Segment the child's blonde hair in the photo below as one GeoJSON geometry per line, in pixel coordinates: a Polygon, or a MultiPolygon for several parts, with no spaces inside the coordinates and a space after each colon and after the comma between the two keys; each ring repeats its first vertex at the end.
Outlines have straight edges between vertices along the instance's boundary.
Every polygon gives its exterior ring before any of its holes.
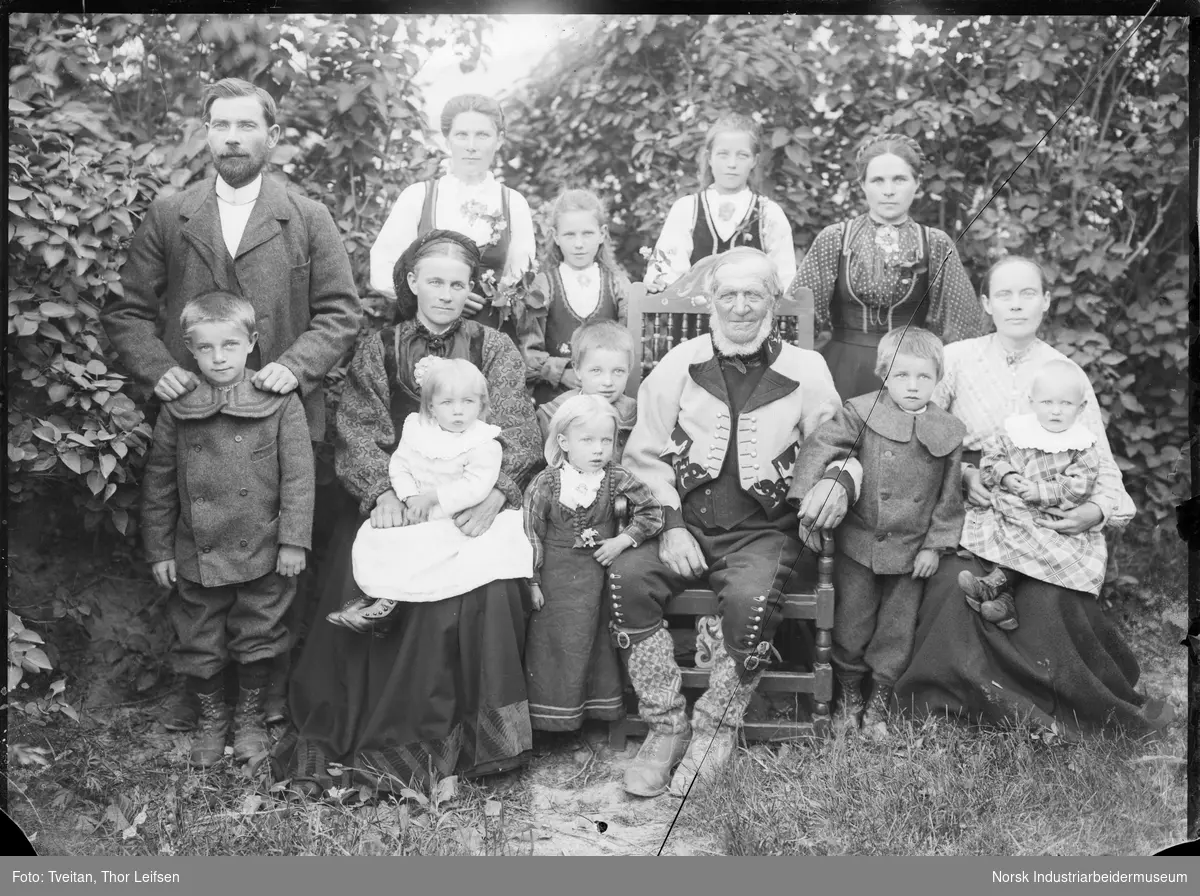
{"type": "Polygon", "coordinates": [[[180,325],[185,343],[190,343],[190,332],[195,326],[205,323],[229,323],[242,327],[245,331],[247,338],[252,338],[256,332],[256,313],[250,302],[238,295],[224,291],[212,291],[189,300],[184,306],[180,315],[180,325]]]}
{"type": "Polygon", "coordinates": [[[633,336],[629,329],[612,320],[600,319],[590,321],[577,328],[571,338],[571,364],[577,370],[582,367],[583,361],[589,351],[603,349],[624,352],[628,356],[630,367],[633,363],[634,345],[633,336]]]}
{"type": "Polygon", "coordinates": [[[909,326],[895,328],[886,333],[881,339],[878,345],[875,372],[880,379],[885,379],[895,357],[901,355],[934,361],[937,380],[941,380],[944,367],[943,345],[940,339],[930,331],[921,328],[909,326]]]}
{"type": "Polygon", "coordinates": [[[551,468],[561,468],[565,460],[565,453],[559,444],[558,437],[565,434],[578,422],[594,420],[598,417],[606,417],[611,420],[615,440],[619,422],[618,414],[611,404],[599,396],[582,394],[571,397],[563,402],[550,420],[544,452],[547,463],[551,468]]]}
{"type": "Polygon", "coordinates": [[[418,384],[420,389],[420,415],[426,422],[433,419],[432,407],[435,397],[440,390],[457,386],[478,396],[480,403],[479,421],[485,420],[490,404],[487,381],[482,372],[470,362],[464,359],[426,358],[417,365],[427,365],[418,384]]]}
{"type": "Polygon", "coordinates": [[[1049,377],[1071,381],[1071,385],[1077,390],[1081,403],[1086,400],[1088,380],[1082,368],[1074,362],[1066,359],[1054,359],[1045,363],[1036,370],[1030,382],[1029,393],[1031,399],[1039,384],[1049,377]]]}
{"type": "MultiPolygon", "coordinates": [[[[556,241],[560,215],[573,212],[585,212],[593,214],[600,228],[609,228],[610,221],[605,205],[601,199],[592,191],[581,189],[568,189],[561,192],[552,203],[547,213],[543,254],[556,265],[564,263],[564,257],[556,241]]],[[[597,263],[611,274],[616,274],[622,271],[616,259],[610,236],[606,232],[601,241],[596,257],[597,263]]]]}
{"type": "MultiPolygon", "coordinates": [[[[757,156],[761,148],[761,131],[758,124],[752,118],[739,114],[731,113],[720,116],[711,126],[706,133],[704,145],[699,154],[698,163],[700,186],[701,190],[705,189],[714,182],[709,160],[714,142],[720,134],[734,132],[745,133],[750,137],[752,153],[757,156]]],[[[756,179],[757,163],[750,173],[751,183],[756,179]]]]}

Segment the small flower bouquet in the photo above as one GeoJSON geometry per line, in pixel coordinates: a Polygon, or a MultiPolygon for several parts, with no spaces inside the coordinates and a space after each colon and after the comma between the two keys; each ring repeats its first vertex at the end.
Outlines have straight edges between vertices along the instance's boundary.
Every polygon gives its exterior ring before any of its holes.
{"type": "Polygon", "coordinates": [[[540,270],[537,260],[533,258],[528,269],[511,282],[505,277],[497,279],[494,271],[488,270],[481,276],[479,286],[483,295],[499,311],[501,323],[513,316],[519,317],[524,310],[524,299],[531,288],[534,280],[540,270]]]}
{"type": "Polygon", "coordinates": [[[468,235],[477,245],[481,252],[492,245],[498,245],[508,225],[501,211],[490,209],[488,205],[477,199],[472,199],[463,204],[461,212],[468,225],[468,235]]]}
{"type": "Polygon", "coordinates": [[[663,284],[663,280],[669,276],[673,266],[670,258],[661,249],[643,246],[639,250],[639,255],[648,262],[647,269],[655,271],[655,284],[663,284]]]}

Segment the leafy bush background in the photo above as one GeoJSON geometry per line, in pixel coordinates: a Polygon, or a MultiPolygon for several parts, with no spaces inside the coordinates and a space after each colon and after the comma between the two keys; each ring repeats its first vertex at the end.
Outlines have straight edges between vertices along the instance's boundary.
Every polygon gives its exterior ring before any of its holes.
{"type": "MultiPolygon", "coordinates": [[[[476,16],[352,16],[44,15],[9,16],[8,359],[8,499],[134,535],[138,476],[149,439],[145,399],[118,369],[97,318],[100,307],[120,290],[119,273],[131,236],[153,198],[185,188],[209,169],[198,105],[203,84],[224,75],[246,77],[277,96],[284,137],[272,161],[297,187],[327,204],[340,226],[360,289],[367,298],[368,249],[401,188],[434,173],[442,159],[413,80],[435,47],[451,40],[469,68],[485,53],[489,19],[476,16]]],[[[821,228],[861,207],[849,163],[855,143],[872,130],[898,130],[917,137],[929,158],[914,214],[957,236],[1116,46],[1134,18],[921,17],[903,26],[890,16],[643,16],[578,17],[579,38],[562,46],[505,100],[510,127],[502,174],[540,208],[565,186],[590,186],[610,201],[620,259],[636,277],[643,269],[636,249],[654,241],[669,203],[696,184],[696,154],[709,121],[727,108],[755,115],[764,125],[760,183],[786,210],[801,252],[821,228]]],[[[1035,254],[1051,268],[1055,301],[1046,336],[1085,366],[1100,396],[1113,448],[1146,524],[1166,519],[1174,502],[1189,492],[1184,331],[1189,228],[1185,19],[1152,18],[975,220],[958,247],[977,280],[992,258],[1009,251],[1035,254]]]]}

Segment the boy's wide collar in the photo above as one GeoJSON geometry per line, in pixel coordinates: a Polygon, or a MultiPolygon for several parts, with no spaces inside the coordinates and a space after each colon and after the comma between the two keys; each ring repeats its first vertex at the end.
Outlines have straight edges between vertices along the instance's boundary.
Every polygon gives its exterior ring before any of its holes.
{"type": "Polygon", "coordinates": [[[223,413],[229,416],[247,418],[265,418],[276,412],[288,398],[287,394],[272,393],[257,388],[250,381],[255,371],[247,369],[245,377],[234,389],[220,390],[203,381],[196,389],[176,400],[165,403],[163,407],[177,420],[201,420],[223,413]]]}
{"type": "Polygon", "coordinates": [[[896,442],[907,442],[913,437],[914,431],[918,440],[936,457],[944,457],[950,454],[958,447],[966,433],[966,426],[956,417],[933,404],[928,404],[924,414],[908,414],[894,402],[885,390],[880,390],[877,401],[877,393],[872,392],[849,399],[846,403],[864,420],[866,427],[883,437],[896,442]]]}

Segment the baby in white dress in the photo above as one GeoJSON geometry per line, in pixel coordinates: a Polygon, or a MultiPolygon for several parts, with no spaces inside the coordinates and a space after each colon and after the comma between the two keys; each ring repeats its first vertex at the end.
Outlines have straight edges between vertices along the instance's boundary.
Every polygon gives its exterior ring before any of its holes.
{"type": "Polygon", "coordinates": [[[370,600],[355,601],[326,617],[331,623],[358,630],[390,616],[397,602],[429,602],[459,595],[498,579],[527,578],[532,574],[532,548],[525,534],[520,510],[501,510],[488,530],[475,538],[464,535],[453,521],[455,515],[480,503],[496,485],[503,457],[499,427],[484,422],[488,401],[487,383],[479,369],[466,360],[429,358],[420,362],[415,372],[421,392],[421,413],[408,415],[388,470],[392,487],[403,506],[404,521],[400,527],[374,528],[369,519],[361,526],[352,549],[353,572],[357,585],[370,600]]]}

